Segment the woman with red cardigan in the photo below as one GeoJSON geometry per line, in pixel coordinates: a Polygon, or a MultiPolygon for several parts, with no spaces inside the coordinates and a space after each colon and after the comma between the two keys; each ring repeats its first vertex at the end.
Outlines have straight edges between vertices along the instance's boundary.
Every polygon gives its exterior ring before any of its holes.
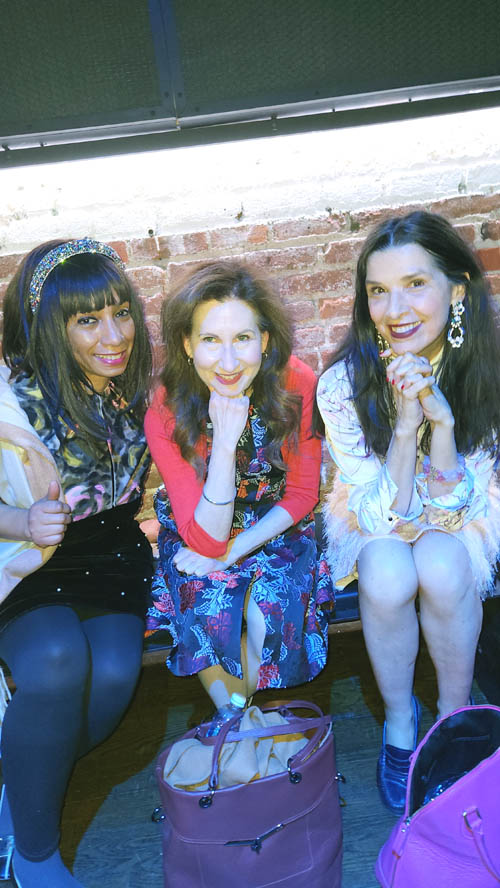
{"type": "Polygon", "coordinates": [[[173,636],[174,648],[167,664],[176,675],[198,674],[216,706],[223,706],[235,690],[248,699],[257,689],[295,685],[313,679],[325,665],[327,648],[327,610],[333,606],[333,591],[328,571],[317,550],[312,510],[318,499],[321,445],[310,429],[315,382],[313,371],[291,354],[292,331],[279,299],[245,267],[221,262],[200,268],[164,306],[162,321],[166,351],[162,382],[146,415],[146,436],[164,483],[155,500],[161,528],[159,536],[159,565],[153,585],[153,601],[149,611],[149,631],[165,627],[173,636]]]}

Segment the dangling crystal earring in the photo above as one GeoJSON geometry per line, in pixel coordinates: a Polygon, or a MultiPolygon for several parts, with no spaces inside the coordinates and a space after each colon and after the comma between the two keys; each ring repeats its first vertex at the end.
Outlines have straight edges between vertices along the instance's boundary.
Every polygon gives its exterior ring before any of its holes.
{"type": "Polygon", "coordinates": [[[460,348],[464,341],[464,329],[462,325],[461,318],[465,310],[463,301],[457,301],[452,306],[452,314],[449,329],[448,328],[447,338],[452,348],[460,348]]]}

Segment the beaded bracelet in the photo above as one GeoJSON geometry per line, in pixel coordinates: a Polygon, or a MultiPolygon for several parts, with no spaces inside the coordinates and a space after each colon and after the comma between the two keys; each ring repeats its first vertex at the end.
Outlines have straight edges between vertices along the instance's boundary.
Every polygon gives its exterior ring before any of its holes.
{"type": "Polygon", "coordinates": [[[458,483],[465,477],[465,468],[464,459],[460,454],[457,459],[458,464],[458,468],[450,470],[443,471],[430,464],[430,460],[428,456],[425,457],[423,463],[423,472],[427,479],[432,481],[444,483],[449,483],[453,482],[458,483]]]}
{"type": "Polygon", "coordinates": [[[204,488],[203,487],[202,494],[203,498],[208,502],[213,505],[220,506],[224,506],[233,503],[236,497],[237,492],[235,487],[234,495],[231,499],[223,502],[218,502],[211,499],[206,495],[204,488]]]}

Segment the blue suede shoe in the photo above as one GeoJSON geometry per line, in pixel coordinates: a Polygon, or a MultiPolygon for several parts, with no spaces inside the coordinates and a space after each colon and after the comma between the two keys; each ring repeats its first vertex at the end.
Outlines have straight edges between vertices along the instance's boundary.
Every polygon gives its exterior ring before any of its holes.
{"type": "Polygon", "coordinates": [[[399,814],[404,811],[406,795],[406,789],[410,763],[410,758],[416,748],[421,714],[421,706],[419,700],[413,695],[412,700],[415,727],[413,748],[409,750],[403,749],[386,744],[386,723],[384,722],[382,747],[377,765],[377,784],[382,802],[392,811],[399,814]]]}

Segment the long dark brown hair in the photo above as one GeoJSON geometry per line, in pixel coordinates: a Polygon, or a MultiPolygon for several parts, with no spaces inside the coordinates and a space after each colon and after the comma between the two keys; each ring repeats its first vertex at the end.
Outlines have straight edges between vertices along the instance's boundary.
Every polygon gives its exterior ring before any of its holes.
{"type": "MultiPolygon", "coordinates": [[[[352,388],[352,396],[369,451],[385,455],[389,446],[395,421],[394,404],[386,377],[385,367],[379,357],[376,329],[369,313],[366,285],[367,260],[375,252],[394,246],[417,244],[426,250],[451,283],[464,286],[464,313],[461,320],[465,331],[463,346],[453,349],[445,336],[442,359],[437,372],[439,385],[449,404],[455,421],[455,438],[458,451],[467,454],[481,447],[496,456],[499,452],[500,430],[500,338],[497,318],[483,273],[473,252],[449,223],[441,216],[423,211],[416,211],[402,217],[391,217],[377,226],[364,242],[357,264],[355,300],[351,327],[345,339],[330,359],[328,367],[344,359],[352,388]]],[[[423,450],[429,450],[431,429],[427,428],[422,439],[423,450]]]]}
{"type": "Polygon", "coordinates": [[[206,427],[208,412],[209,390],[187,358],[183,342],[192,332],[193,315],[199,305],[210,300],[222,302],[232,299],[241,301],[249,305],[255,314],[260,333],[267,332],[269,337],[267,347],[258,373],[253,382],[253,401],[271,435],[265,457],[276,467],[286,469],[280,451],[285,440],[293,443],[297,441],[301,412],[301,396],[285,390],[284,377],[292,346],[292,329],[281,301],[268,284],[260,280],[248,267],[227,262],[214,262],[204,266],[189,277],[162,307],[162,327],[165,350],[165,362],[161,380],[166,390],[166,403],[176,418],[174,437],[184,459],[193,464],[200,476],[204,469],[195,451],[196,444],[206,427]]]}

